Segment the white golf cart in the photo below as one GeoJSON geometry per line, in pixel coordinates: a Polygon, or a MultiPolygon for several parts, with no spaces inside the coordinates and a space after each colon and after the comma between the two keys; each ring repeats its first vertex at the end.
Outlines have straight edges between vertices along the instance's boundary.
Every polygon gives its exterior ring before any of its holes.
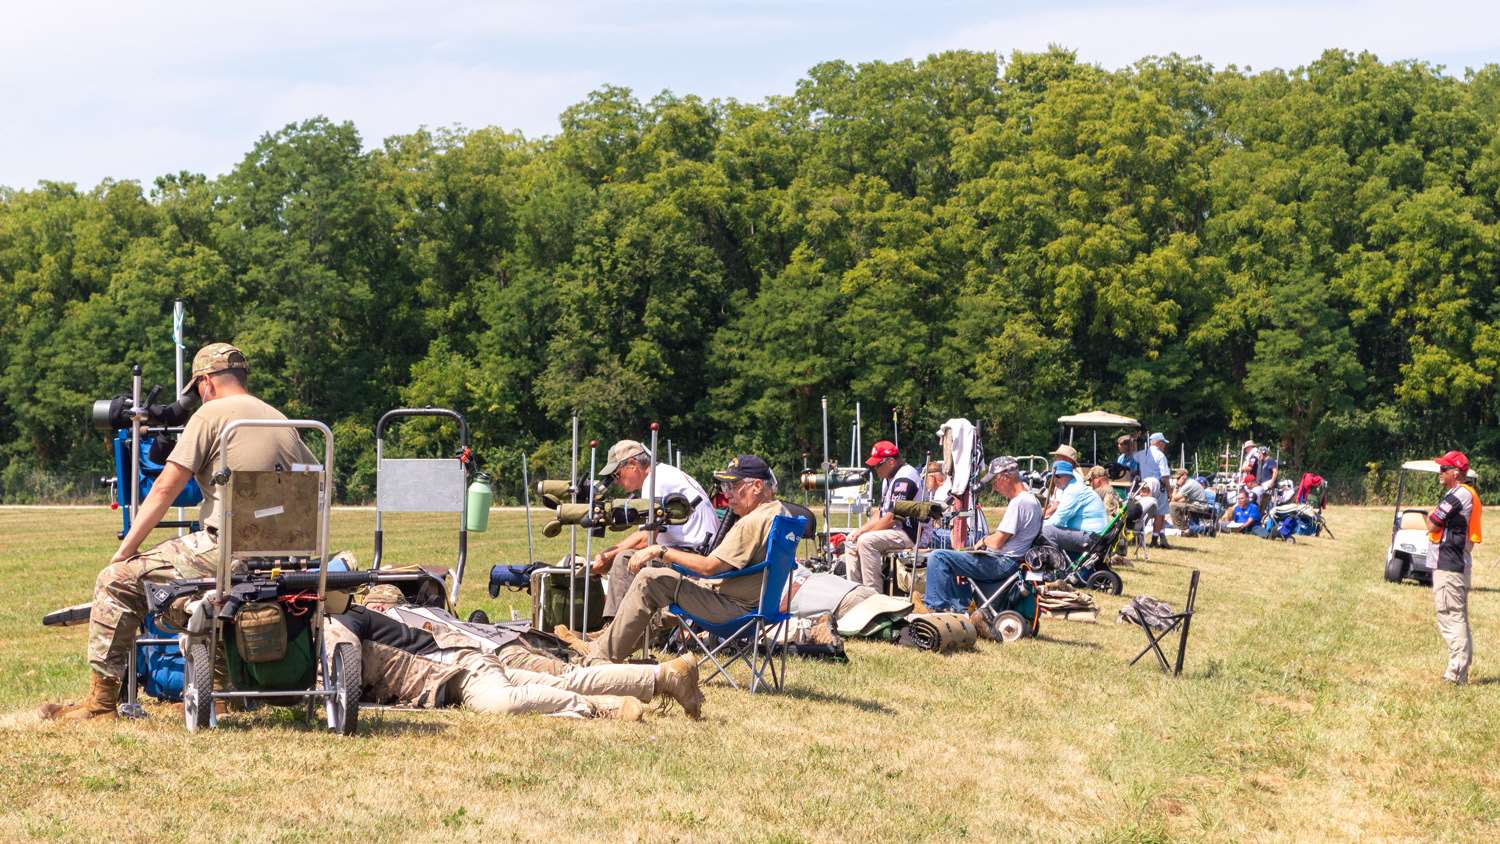
{"type": "MultiPolygon", "coordinates": [[[[1080,469],[1102,464],[1108,468],[1114,465],[1114,456],[1112,452],[1105,455],[1101,462],[1099,452],[1099,430],[1106,430],[1106,449],[1113,447],[1115,436],[1121,433],[1139,434],[1142,427],[1137,419],[1101,410],[1094,410],[1079,414],[1063,416],[1058,419],[1061,440],[1081,451],[1081,442],[1075,442],[1075,438],[1081,438],[1086,432],[1089,436],[1087,457],[1080,453],[1083,464],[1080,469]]],[[[1132,480],[1128,477],[1111,472],[1111,484],[1123,501],[1128,495],[1132,480]]]]}
{"type": "MultiPolygon", "coordinates": [[[[1429,523],[1427,519],[1430,510],[1420,507],[1403,508],[1403,500],[1406,490],[1408,472],[1419,472],[1437,475],[1441,468],[1432,460],[1411,460],[1402,464],[1399,475],[1391,538],[1384,570],[1384,580],[1396,583],[1408,578],[1430,585],[1434,564],[1427,557],[1429,523]]],[[[1470,469],[1467,480],[1471,483],[1477,481],[1477,474],[1470,469]]]]}

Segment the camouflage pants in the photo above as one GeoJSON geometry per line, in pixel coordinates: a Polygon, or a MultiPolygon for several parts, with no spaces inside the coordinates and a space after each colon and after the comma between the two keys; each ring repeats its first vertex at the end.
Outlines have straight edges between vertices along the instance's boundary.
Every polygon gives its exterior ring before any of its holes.
{"type": "Polygon", "coordinates": [[[88,660],[94,672],[123,681],[126,674],[128,657],[147,611],[146,584],[188,577],[212,577],[217,563],[217,538],[206,531],[199,531],[166,541],[132,558],[106,566],[97,577],[90,615],[88,647],[88,660]]]}

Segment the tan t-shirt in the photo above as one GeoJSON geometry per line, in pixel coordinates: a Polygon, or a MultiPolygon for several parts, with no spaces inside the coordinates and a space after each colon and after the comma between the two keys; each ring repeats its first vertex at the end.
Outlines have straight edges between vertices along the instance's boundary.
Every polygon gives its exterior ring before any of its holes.
{"type": "MultiPolygon", "coordinates": [[[[791,515],[779,501],[774,500],[761,505],[735,522],[717,547],[711,552],[711,556],[736,569],[741,569],[764,560],[772,519],[779,515],[791,515]]],[[[754,608],[759,601],[764,577],[762,573],[752,576],[710,581],[709,585],[726,598],[747,608],[754,608]]]]}
{"type": "MultiPolygon", "coordinates": [[[[205,403],[194,413],[167,459],[192,472],[204,494],[199,517],[205,527],[220,528],[221,522],[218,498],[226,488],[212,484],[211,477],[218,467],[220,433],[229,422],[248,419],[287,419],[281,412],[258,398],[246,394],[222,397],[205,403]]],[[[240,428],[231,433],[228,443],[228,465],[231,470],[270,471],[280,465],[288,469],[294,464],[308,464],[318,462],[302,442],[296,429],[287,428],[240,428]]]]}

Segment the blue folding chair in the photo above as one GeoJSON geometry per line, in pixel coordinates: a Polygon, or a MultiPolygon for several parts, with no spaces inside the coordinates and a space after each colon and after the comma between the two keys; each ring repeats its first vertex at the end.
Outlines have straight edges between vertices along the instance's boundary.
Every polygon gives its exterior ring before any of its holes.
{"type": "MultiPolygon", "coordinates": [[[[703,654],[698,663],[712,661],[716,669],[705,678],[704,683],[722,674],[735,689],[741,688],[727,670],[737,662],[744,662],[751,674],[749,689],[752,693],[768,686],[774,691],[781,691],[785,675],[785,641],[777,647],[763,643],[764,633],[780,624],[785,632],[790,629],[790,613],[782,610],[782,599],[795,566],[795,550],[807,524],[806,517],[784,515],[773,518],[768,538],[765,559],[761,562],[724,575],[715,575],[714,580],[749,576],[765,572],[760,599],[755,610],[730,620],[717,622],[698,618],[674,603],[669,609],[683,624],[677,635],[686,650],[694,647],[703,654]],[[701,637],[702,632],[709,634],[717,644],[711,645],[701,637]]],[[[702,576],[674,564],[674,569],[689,577],[698,578],[702,576]]]]}

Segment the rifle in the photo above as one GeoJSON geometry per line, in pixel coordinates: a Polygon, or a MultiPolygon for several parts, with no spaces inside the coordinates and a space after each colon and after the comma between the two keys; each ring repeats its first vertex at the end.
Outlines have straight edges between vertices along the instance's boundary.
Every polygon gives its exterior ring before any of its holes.
{"type": "MultiPolygon", "coordinates": [[[[231,578],[229,594],[216,616],[223,619],[232,619],[244,603],[273,599],[279,595],[303,592],[316,592],[319,586],[320,572],[293,572],[274,577],[259,573],[235,575],[231,578]]],[[[183,597],[191,597],[216,588],[215,578],[191,578],[150,585],[147,591],[148,608],[153,612],[161,612],[183,597]]],[[[352,572],[327,572],[325,588],[333,590],[347,590],[382,580],[391,580],[389,574],[373,571],[356,571],[352,572]]]]}

